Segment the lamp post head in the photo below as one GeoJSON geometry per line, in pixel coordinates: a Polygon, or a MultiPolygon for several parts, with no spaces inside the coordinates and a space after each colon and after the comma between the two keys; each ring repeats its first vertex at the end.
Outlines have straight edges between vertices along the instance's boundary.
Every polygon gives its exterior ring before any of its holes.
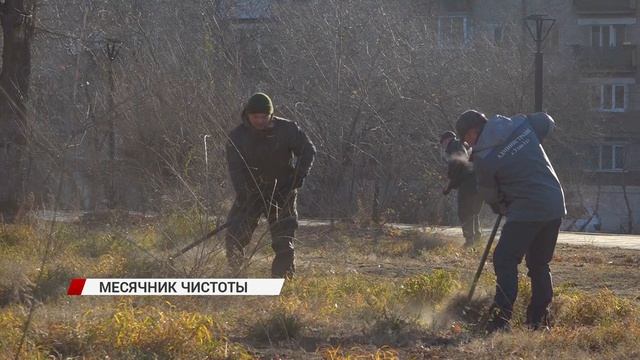
{"type": "Polygon", "coordinates": [[[554,25],[557,20],[546,15],[540,14],[533,14],[525,17],[525,23],[528,30],[533,39],[536,43],[539,51],[541,50],[541,45],[546,39],[554,25]]]}

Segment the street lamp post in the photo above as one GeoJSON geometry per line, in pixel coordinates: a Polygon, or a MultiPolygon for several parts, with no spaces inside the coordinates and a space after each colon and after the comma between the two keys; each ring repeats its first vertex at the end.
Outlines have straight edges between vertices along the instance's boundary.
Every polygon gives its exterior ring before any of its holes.
{"type": "Polygon", "coordinates": [[[529,32],[536,44],[535,63],[535,111],[539,113],[543,111],[543,60],[543,51],[542,53],[543,44],[550,32],[556,21],[555,19],[547,17],[546,15],[534,14],[536,15],[530,15],[525,18],[525,23],[529,32]]]}

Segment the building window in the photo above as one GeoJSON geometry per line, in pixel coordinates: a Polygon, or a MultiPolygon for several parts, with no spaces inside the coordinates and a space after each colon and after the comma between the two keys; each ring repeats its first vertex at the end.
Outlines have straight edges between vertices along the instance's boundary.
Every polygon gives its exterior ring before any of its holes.
{"type": "Polygon", "coordinates": [[[624,170],[624,145],[602,144],[599,148],[599,171],[620,171],[624,170]]]}
{"type": "Polygon", "coordinates": [[[599,110],[607,112],[624,112],[627,107],[627,86],[622,84],[602,84],[599,89],[600,95],[600,103],[599,110]]]}
{"type": "Polygon", "coordinates": [[[491,24],[492,32],[493,43],[496,45],[499,45],[503,43],[505,30],[505,26],[501,24],[491,24]]]}
{"type": "Polygon", "coordinates": [[[617,47],[621,46],[625,41],[625,25],[592,25],[591,30],[591,47],[617,47]]]}
{"type": "Polygon", "coordinates": [[[271,17],[271,0],[236,0],[231,2],[230,17],[238,21],[254,21],[267,19],[271,17]]]}
{"type": "Polygon", "coordinates": [[[461,16],[442,16],[438,17],[438,43],[440,47],[449,48],[460,48],[466,46],[470,38],[469,20],[467,16],[461,16]]]}

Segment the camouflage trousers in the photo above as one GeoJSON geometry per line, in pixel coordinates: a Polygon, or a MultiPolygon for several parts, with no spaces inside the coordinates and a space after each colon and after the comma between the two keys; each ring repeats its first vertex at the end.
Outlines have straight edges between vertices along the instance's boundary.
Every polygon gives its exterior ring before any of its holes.
{"type": "Polygon", "coordinates": [[[271,275],[276,278],[289,277],[295,272],[294,259],[294,246],[295,232],[298,227],[298,216],[296,207],[297,199],[297,191],[293,190],[287,194],[275,196],[271,199],[263,198],[258,195],[252,195],[245,199],[237,198],[230,211],[228,218],[232,222],[227,231],[225,242],[227,259],[230,268],[236,274],[242,267],[247,258],[246,250],[261,216],[265,216],[269,223],[269,229],[272,241],[271,246],[275,254],[271,269],[271,275]]]}

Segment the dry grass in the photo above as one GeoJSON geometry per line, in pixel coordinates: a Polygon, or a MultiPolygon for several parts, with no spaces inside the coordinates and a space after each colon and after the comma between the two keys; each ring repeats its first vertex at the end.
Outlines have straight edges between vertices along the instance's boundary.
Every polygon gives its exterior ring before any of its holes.
{"type": "Polygon", "coordinates": [[[249,329],[249,335],[250,338],[259,342],[267,342],[271,345],[278,342],[297,339],[300,335],[304,327],[303,323],[297,315],[288,312],[287,310],[281,309],[273,312],[265,319],[261,319],[249,329]]]}
{"type": "MultiPolygon", "coordinates": [[[[163,304],[138,306],[130,300],[123,300],[113,304],[112,310],[106,311],[99,309],[83,309],[83,313],[71,314],[68,318],[61,320],[52,319],[34,324],[31,336],[25,351],[29,358],[43,357],[67,358],[71,357],[102,358],[109,356],[115,358],[213,358],[217,359],[236,358],[251,358],[246,350],[228,340],[222,325],[213,316],[179,310],[173,305],[167,302],[163,304]]],[[[0,325],[5,330],[3,338],[0,342],[0,352],[7,354],[14,348],[22,329],[23,316],[16,307],[4,310],[0,316],[0,325]]]]}
{"type": "MultiPolygon", "coordinates": [[[[553,311],[555,326],[551,333],[532,333],[521,327],[530,286],[526,277],[521,277],[518,300],[514,308],[513,333],[485,337],[474,331],[473,324],[478,320],[447,313],[448,307],[459,294],[464,294],[480,254],[439,236],[394,230],[338,228],[302,229],[301,235],[306,241],[298,246],[298,277],[286,282],[281,297],[228,299],[222,298],[68,298],[63,295],[70,277],[127,277],[164,275],[165,267],[121,237],[125,230],[140,245],[159,258],[170,252],[165,236],[166,224],[158,223],[127,229],[90,229],[74,225],[61,225],[56,228],[56,250],[48,263],[43,280],[36,289],[37,257],[40,252],[42,226],[4,226],[0,232],[0,326],[4,330],[0,342],[0,358],[11,358],[22,331],[26,307],[31,300],[40,302],[23,351],[26,358],[66,357],[97,358],[237,358],[272,357],[281,352],[292,358],[356,359],[439,358],[631,358],[640,356],[637,340],[640,336],[640,308],[634,297],[621,297],[617,289],[626,294],[626,284],[603,279],[615,286],[594,290],[580,263],[598,257],[603,276],[615,270],[627,272],[629,277],[638,276],[637,253],[612,250],[583,250],[581,255],[573,248],[559,248],[560,277],[570,277],[570,282],[558,281],[553,311]]],[[[487,307],[494,282],[489,263],[480,283],[476,306],[478,315],[487,307]]],[[[173,236],[195,236],[198,232],[189,232],[189,216],[183,215],[168,218],[180,225],[173,236]]],[[[264,276],[269,266],[270,254],[256,259],[249,271],[253,276],[264,276]]],[[[215,271],[219,257],[202,264],[202,271],[215,271]]],[[[194,256],[186,256],[179,265],[196,266],[194,256]]],[[[199,215],[195,213],[193,227],[198,226],[199,215]]]]}
{"type": "Polygon", "coordinates": [[[406,279],[401,286],[402,294],[410,299],[413,303],[434,305],[440,303],[454,291],[461,287],[457,274],[439,269],[429,274],[420,274],[406,279]]]}
{"type": "Polygon", "coordinates": [[[399,359],[399,355],[398,351],[390,347],[383,347],[372,351],[362,347],[353,347],[348,349],[344,349],[340,347],[333,347],[329,346],[319,350],[320,353],[323,359],[330,360],[363,360],[367,359],[376,360],[392,360],[399,359]]]}

